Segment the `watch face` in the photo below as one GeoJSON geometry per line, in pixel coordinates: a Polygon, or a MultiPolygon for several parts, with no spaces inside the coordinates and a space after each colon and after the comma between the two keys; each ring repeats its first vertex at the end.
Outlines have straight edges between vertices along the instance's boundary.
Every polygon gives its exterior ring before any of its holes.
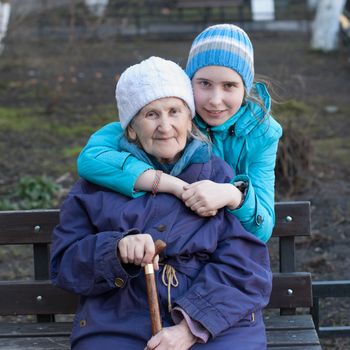
{"type": "Polygon", "coordinates": [[[236,181],[238,182],[234,182],[235,187],[239,189],[241,192],[245,194],[246,191],[248,187],[248,183],[244,181],[236,181]]]}

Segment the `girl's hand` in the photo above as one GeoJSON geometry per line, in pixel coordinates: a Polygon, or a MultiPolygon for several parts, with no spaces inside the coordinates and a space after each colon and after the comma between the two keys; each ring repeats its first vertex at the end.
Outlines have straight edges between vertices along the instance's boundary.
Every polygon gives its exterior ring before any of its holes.
{"type": "MultiPolygon", "coordinates": [[[[123,238],[118,242],[118,254],[121,261],[125,264],[132,264],[144,266],[147,264],[152,263],[152,259],[155,253],[155,248],[154,243],[152,237],[148,234],[137,234],[135,235],[130,235],[123,238]]],[[[159,269],[158,263],[159,257],[158,255],[153,259],[154,269],[157,270],[159,269]]]]}
{"type": "Polygon", "coordinates": [[[226,206],[233,210],[241,203],[242,198],[242,194],[234,185],[227,183],[223,184],[219,184],[209,180],[203,180],[185,186],[184,191],[182,195],[182,199],[186,206],[201,216],[207,216],[216,215],[218,209],[220,209],[226,206]]]}
{"type": "Polygon", "coordinates": [[[192,334],[185,320],[182,320],[179,324],[171,327],[164,328],[147,342],[147,345],[144,350],[154,350],[152,349],[161,350],[186,350],[190,349],[192,345],[196,343],[197,338],[192,334]]]}
{"type": "Polygon", "coordinates": [[[184,186],[188,185],[188,183],[176,177],[167,174],[163,174],[161,180],[159,188],[160,193],[161,192],[165,192],[170,193],[177,197],[177,198],[181,200],[182,195],[184,191],[184,186]]]}
{"type": "MultiPolygon", "coordinates": [[[[168,193],[173,195],[180,199],[183,192],[184,185],[188,185],[188,183],[178,178],[165,173],[162,173],[158,187],[158,191],[156,192],[163,193],[168,193]]],[[[139,191],[143,191],[152,192],[154,179],[155,179],[156,171],[152,169],[146,171],[140,175],[135,184],[135,190],[139,191]]]]}

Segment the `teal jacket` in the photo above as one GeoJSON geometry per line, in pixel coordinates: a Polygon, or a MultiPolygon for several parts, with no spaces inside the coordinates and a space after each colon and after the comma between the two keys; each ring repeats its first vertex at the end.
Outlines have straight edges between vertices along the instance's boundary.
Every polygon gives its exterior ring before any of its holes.
{"type": "MultiPolygon", "coordinates": [[[[241,107],[239,111],[222,125],[209,128],[199,117],[195,117],[195,122],[202,132],[209,135],[213,143],[213,153],[226,161],[234,171],[236,175],[232,182],[243,180],[248,183],[248,188],[244,202],[238,209],[230,211],[240,220],[245,229],[266,243],[270,237],[275,223],[274,206],[274,195],[275,177],[274,172],[278,143],[282,133],[282,127],[269,115],[270,107],[270,97],[264,84],[258,83],[254,87],[265,103],[265,110],[256,104],[249,102],[241,107]]],[[[78,172],[80,176],[94,183],[107,187],[130,197],[138,197],[145,193],[134,191],[134,186],[139,176],[145,171],[153,168],[148,164],[137,159],[122,147],[123,130],[118,122],[113,122],[102,128],[92,135],[78,158],[78,172]]]]}

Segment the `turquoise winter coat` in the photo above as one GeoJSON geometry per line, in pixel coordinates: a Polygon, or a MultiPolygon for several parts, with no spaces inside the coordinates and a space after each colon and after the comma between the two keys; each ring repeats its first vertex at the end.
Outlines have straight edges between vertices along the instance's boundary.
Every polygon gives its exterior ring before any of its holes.
{"type": "MultiPolygon", "coordinates": [[[[245,229],[265,242],[270,238],[275,221],[274,210],[274,189],[275,179],[274,170],[279,139],[282,134],[282,128],[269,114],[271,104],[270,97],[264,84],[258,83],[254,87],[264,102],[266,111],[256,104],[249,102],[241,107],[239,111],[223,124],[209,128],[199,117],[195,117],[195,122],[202,132],[209,134],[213,143],[213,152],[227,162],[236,174],[232,182],[242,180],[248,182],[248,190],[244,202],[239,209],[231,211],[241,222],[245,229]]],[[[78,158],[78,172],[80,176],[94,183],[107,187],[130,197],[138,197],[145,193],[134,191],[134,186],[139,176],[145,171],[153,168],[148,164],[139,160],[120,147],[120,141],[123,135],[123,130],[118,122],[113,122],[102,128],[92,135],[78,158]]]]}

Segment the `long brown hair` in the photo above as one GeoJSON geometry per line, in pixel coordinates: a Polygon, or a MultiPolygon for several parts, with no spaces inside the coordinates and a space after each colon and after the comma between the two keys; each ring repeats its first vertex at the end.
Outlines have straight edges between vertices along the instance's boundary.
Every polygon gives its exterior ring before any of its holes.
{"type": "Polygon", "coordinates": [[[277,93],[273,85],[279,85],[269,77],[262,75],[256,74],[255,77],[252,90],[250,95],[244,95],[244,101],[249,101],[256,105],[258,105],[264,112],[263,118],[256,115],[252,109],[251,111],[255,118],[261,123],[265,121],[271,113],[271,109],[267,110],[264,102],[260,95],[256,92],[255,85],[257,83],[262,83],[266,86],[270,96],[271,100],[271,108],[273,103],[279,103],[277,97],[277,93]]]}

